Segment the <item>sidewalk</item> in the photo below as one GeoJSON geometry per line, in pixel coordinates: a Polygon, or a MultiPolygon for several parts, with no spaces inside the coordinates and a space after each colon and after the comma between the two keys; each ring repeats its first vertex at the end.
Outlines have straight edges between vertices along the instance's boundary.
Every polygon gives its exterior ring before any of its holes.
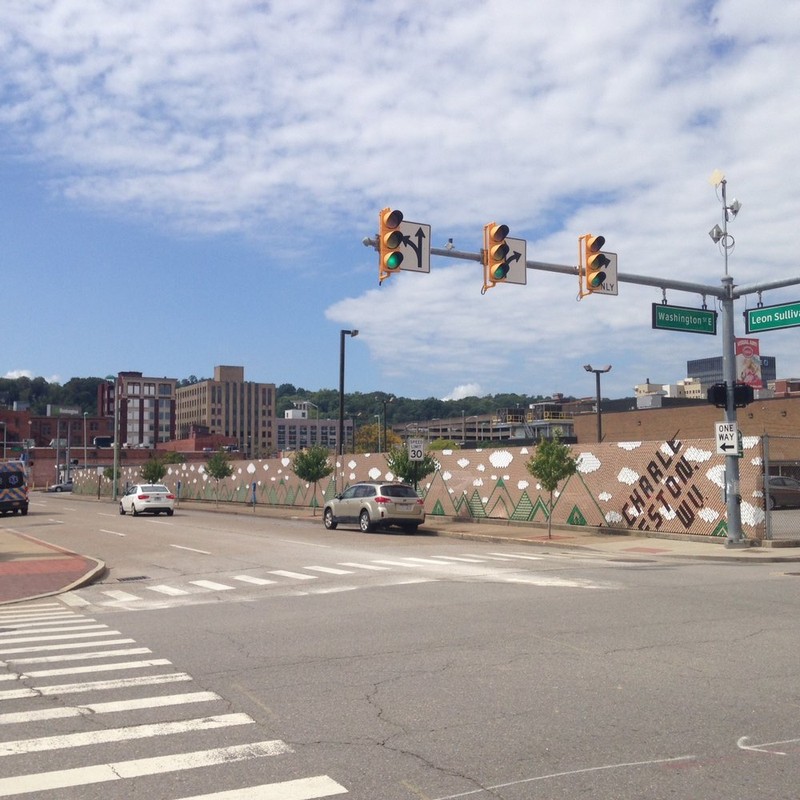
{"type": "Polygon", "coordinates": [[[0,527],[0,605],[57,594],[90,582],[105,571],[105,564],[95,559],[76,554],[22,533],[13,532],[4,527],[0,527]]]}
{"type": "MultiPolygon", "coordinates": [[[[800,538],[794,542],[768,542],[766,546],[726,547],[725,540],[700,537],[665,538],[633,534],[601,533],[593,528],[553,529],[552,538],[548,538],[546,529],[539,525],[486,519],[478,521],[429,516],[417,536],[434,536],[547,548],[556,551],[578,550],[607,558],[630,560],[645,560],[652,557],[704,560],[742,564],[800,561],[800,538]]],[[[77,554],[22,533],[11,530],[7,525],[14,517],[0,518],[0,605],[54,595],[90,583],[106,571],[103,561],[77,554]]],[[[250,507],[222,503],[218,505],[183,501],[177,509],[201,508],[205,511],[297,520],[317,525],[321,535],[325,534],[320,512],[305,508],[250,507]]],[[[94,498],[82,498],[76,495],[75,499],[97,502],[94,498]]]]}

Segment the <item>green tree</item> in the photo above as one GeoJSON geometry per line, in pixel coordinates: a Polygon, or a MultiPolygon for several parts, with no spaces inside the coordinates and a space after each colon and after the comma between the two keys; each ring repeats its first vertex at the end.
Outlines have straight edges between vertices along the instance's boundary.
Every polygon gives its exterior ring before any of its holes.
{"type": "Polygon", "coordinates": [[[233,468],[224,451],[219,450],[210,457],[205,465],[205,471],[215,482],[215,505],[218,505],[218,500],[219,482],[233,474],[233,468]]]}
{"type": "Polygon", "coordinates": [[[537,478],[543,487],[549,494],[548,525],[548,538],[552,538],[551,530],[553,503],[553,495],[560,482],[575,473],[577,469],[577,461],[571,454],[570,448],[559,440],[558,435],[549,440],[541,439],[534,453],[527,462],[526,467],[530,474],[537,478]]]}
{"type": "Polygon", "coordinates": [[[166,463],[159,458],[153,458],[145,462],[141,470],[143,480],[149,483],[161,483],[167,471],[166,463]]]}
{"type": "Polygon", "coordinates": [[[418,482],[437,469],[437,463],[431,454],[427,451],[422,460],[410,460],[408,448],[404,446],[394,446],[385,457],[390,471],[399,479],[407,483],[412,483],[417,490],[418,482]]]}
{"type": "Polygon", "coordinates": [[[328,449],[320,445],[313,445],[307,449],[297,452],[292,462],[292,470],[300,479],[314,484],[314,493],[312,505],[314,516],[316,513],[317,504],[316,499],[318,482],[332,473],[334,468],[330,462],[328,449]]]}
{"type": "Polygon", "coordinates": [[[161,457],[160,455],[161,460],[166,464],[183,464],[186,460],[185,455],[176,451],[165,451],[161,457]]]}
{"type": "Polygon", "coordinates": [[[461,449],[459,444],[452,440],[441,438],[433,440],[428,444],[428,450],[442,451],[443,450],[457,450],[461,449]]]}

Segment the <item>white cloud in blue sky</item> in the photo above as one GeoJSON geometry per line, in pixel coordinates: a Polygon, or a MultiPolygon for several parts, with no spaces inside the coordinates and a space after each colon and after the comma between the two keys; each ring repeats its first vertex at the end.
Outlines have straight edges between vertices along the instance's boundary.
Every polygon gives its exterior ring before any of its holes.
{"type": "MultiPolygon", "coordinates": [[[[593,382],[581,366],[592,361],[614,364],[603,383],[604,394],[625,395],[646,378],[669,383],[684,377],[687,359],[721,354],[721,339],[650,330],[651,303],[661,301],[660,290],[621,283],[618,297],[590,297],[576,303],[577,278],[528,269],[528,286],[499,286],[481,296],[481,268],[474,262],[433,258],[430,275],[400,273],[377,288],[377,255],[360,240],[375,233],[379,208],[389,205],[433,226],[434,247],[452,237],[458,250],[478,252],[483,224],[498,219],[527,241],[528,260],[575,265],[579,233],[603,233],[623,272],[718,285],[724,261],[706,233],[722,216],[709,175],[720,167],[744,206],[729,228],[737,240],[729,265],[737,285],[799,277],[794,240],[800,206],[795,65],[800,55],[800,3],[745,0],[622,2],[468,0],[419,2],[203,0],[5,0],[0,6],[0,177],[3,274],[17,276],[25,290],[3,317],[27,333],[13,349],[4,349],[0,372],[86,377],[130,369],[178,377],[210,375],[215,364],[244,364],[247,378],[323,389],[337,386],[339,328],[359,328],[360,336],[347,342],[347,388],[416,397],[455,396],[465,385],[492,392],[593,394],[593,382]]],[[[800,376],[796,330],[761,335],[761,352],[777,357],[780,376],[800,376]]],[[[800,286],[765,293],[765,305],[799,298],[800,286]]],[[[673,304],[700,306],[696,295],[669,292],[673,304]]]]}

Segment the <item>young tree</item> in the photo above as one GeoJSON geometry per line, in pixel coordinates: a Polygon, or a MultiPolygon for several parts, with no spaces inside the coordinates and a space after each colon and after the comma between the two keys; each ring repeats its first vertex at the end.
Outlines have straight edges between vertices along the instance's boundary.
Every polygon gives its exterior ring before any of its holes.
{"type": "Polygon", "coordinates": [[[525,465],[530,474],[537,478],[545,490],[549,492],[548,529],[548,538],[552,538],[551,530],[553,503],[553,494],[562,480],[574,474],[577,469],[577,461],[572,455],[568,446],[560,442],[557,435],[552,440],[541,439],[534,453],[525,465]]]}
{"type": "Polygon", "coordinates": [[[317,507],[316,498],[318,482],[332,473],[334,468],[330,462],[328,449],[320,445],[313,445],[307,449],[297,452],[292,462],[292,470],[300,479],[314,484],[313,509],[313,514],[315,517],[317,507]]]}
{"type": "Polygon", "coordinates": [[[215,480],[215,505],[218,505],[218,493],[220,480],[227,478],[233,474],[233,468],[224,452],[220,449],[210,457],[205,465],[205,470],[210,477],[215,480]]]}
{"type": "Polygon", "coordinates": [[[153,458],[144,463],[141,470],[143,480],[149,483],[160,483],[166,474],[167,468],[164,462],[158,458],[153,458]]]}
{"type": "Polygon", "coordinates": [[[435,459],[428,452],[420,461],[410,460],[408,448],[404,446],[393,447],[385,457],[390,471],[399,479],[404,482],[413,484],[417,490],[418,482],[436,470],[437,466],[435,459]]]}

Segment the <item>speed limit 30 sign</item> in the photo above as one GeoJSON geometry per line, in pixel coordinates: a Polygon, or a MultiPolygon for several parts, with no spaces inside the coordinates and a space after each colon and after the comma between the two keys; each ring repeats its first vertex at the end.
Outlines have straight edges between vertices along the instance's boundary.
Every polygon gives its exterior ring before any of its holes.
{"type": "Polygon", "coordinates": [[[416,438],[408,440],[409,460],[414,461],[422,461],[425,456],[425,440],[416,438]]]}

